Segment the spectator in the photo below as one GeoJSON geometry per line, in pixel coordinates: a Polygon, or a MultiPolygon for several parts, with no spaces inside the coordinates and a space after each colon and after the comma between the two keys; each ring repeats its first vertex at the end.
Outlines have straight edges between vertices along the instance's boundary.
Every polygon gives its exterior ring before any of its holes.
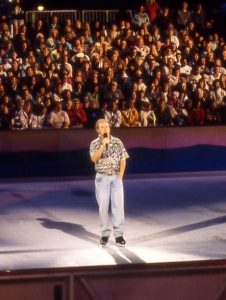
{"type": "Polygon", "coordinates": [[[46,44],[50,51],[54,51],[52,50],[56,49],[57,45],[57,41],[59,36],[59,32],[58,30],[54,28],[53,30],[52,28],[49,34],[49,37],[47,39],[46,44]]]}
{"type": "Polygon", "coordinates": [[[170,42],[175,44],[177,49],[180,45],[180,43],[178,37],[175,35],[174,30],[175,29],[171,28],[169,29],[168,29],[167,33],[167,37],[168,37],[170,42]]]}
{"type": "Polygon", "coordinates": [[[55,102],[55,106],[53,110],[51,111],[48,119],[48,123],[50,127],[58,129],[63,128],[65,129],[69,127],[70,123],[70,120],[68,115],[66,111],[62,110],[63,103],[61,102],[63,101],[58,101],[60,102],[55,102]]]}
{"type": "Polygon", "coordinates": [[[58,31],[58,33],[61,29],[61,23],[60,25],[58,16],[54,15],[53,15],[50,22],[49,31],[50,32],[54,29],[58,31]]]}
{"type": "Polygon", "coordinates": [[[187,58],[183,58],[182,61],[180,68],[180,72],[181,74],[185,74],[190,75],[192,70],[192,68],[188,63],[188,62],[187,58]]]}
{"type": "Polygon", "coordinates": [[[151,127],[156,126],[156,117],[154,111],[153,112],[151,104],[147,99],[146,101],[142,101],[142,103],[140,113],[140,122],[142,127],[151,127]]]}
{"type": "Polygon", "coordinates": [[[226,47],[224,47],[222,51],[221,56],[222,65],[225,69],[226,67],[226,47]]]}
{"type": "Polygon", "coordinates": [[[144,39],[143,37],[139,37],[137,40],[137,44],[134,47],[135,50],[138,57],[142,57],[144,58],[149,54],[150,50],[150,48],[146,45],[144,43],[144,39]]]}
{"type": "Polygon", "coordinates": [[[196,7],[192,15],[192,20],[193,18],[194,22],[198,28],[199,30],[203,30],[206,22],[206,16],[205,11],[202,4],[200,3],[199,2],[196,6],[196,7]]]}
{"type": "Polygon", "coordinates": [[[160,99],[159,105],[156,110],[156,117],[157,125],[160,126],[172,126],[173,122],[173,118],[171,114],[170,108],[169,107],[166,103],[165,99],[160,99]]]}
{"type": "Polygon", "coordinates": [[[217,104],[213,99],[210,103],[209,107],[206,109],[205,114],[205,124],[208,125],[219,125],[221,121],[221,117],[219,108],[217,108],[217,104]]]}
{"type": "Polygon", "coordinates": [[[13,30],[14,36],[18,34],[20,26],[22,26],[25,22],[25,12],[22,5],[21,0],[15,0],[15,2],[13,2],[12,7],[11,16],[13,20],[13,30]]]}
{"type": "Polygon", "coordinates": [[[28,128],[29,117],[28,116],[24,108],[25,101],[23,99],[19,99],[17,102],[17,108],[15,112],[13,114],[11,121],[10,128],[13,130],[23,130],[28,128]]]}
{"type": "Polygon", "coordinates": [[[193,109],[193,110],[190,111],[188,115],[188,121],[190,125],[196,126],[200,126],[204,125],[205,117],[205,112],[203,108],[201,106],[201,101],[197,100],[196,102],[195,100],[195,105],[193,109]]]}
{"type": "Polygon", "coordinates": [[[223,99],[224,99],[226,95],[226,91],[222,89],[220,85],[220,81],[219,80],[215,80],[213,84],[213,88],[210,92],[210,99],[213,100],[217,108],[218,107],[224,105],[223,99]]]}
{"type": "Polygon", "coordinates": [[[89,93],[88,91],[85,96],[85,97],[90,103],[95,102],[96,104],[96,108],[99,108],[100,106],[100,95],[99,86],[98,84],[94,84],[91,89],[89,93]]]}
{"type": "MultiPolygon", "coordinates": [[[[85,111],[86,112],[87,118],[86,127],[90,128],[94,128],[95,125],[97,120],[103,117],[99,108],[98,109],[98,104],[95,100],[90,102],[89,103],[88,109],[87,107],[85,111]]],[[[87,101],[86,99],[85,102],[87,101]]]]}
{"type": "Polygon", "coordinates": [[[123,99],[123,95],[121,91],[118,87],[118,83],[114,80],[108,85],[108,87],[104,92],[103,97],[103,101],[101,102],[106,102],[106,101],[110,103],[111,102],[117,99],[117,104],[121,104],[120,103],[123,99]]]}
{"type": "Polygon", "coordinates": [[[70,121],[70,127],[75,128],[81,128],[85,127],[87,120],[86,112],[85,111],[82,104],[79,99],[78,100],[77,98],[73,100],[75,101],[67,100],[66,105],[66,111],[69,117],[70,121]]]}
{"type": "Polygon", "coordinates": [[[146,84],[143,82],[143,77],[141,76],[139,76],[135,82],[137,83],[137,91],[139,92],[140,91],[144,91],[145,92],[147,88],[146,84]]]}
{"type": "Polygon", "coordinates": [[[147,0],[146,7],[147,12],[151,23],[153,23],[159,15],[161,11],[161,10],[160,6],[156,0],[147,0]]]}
{"type": "Polygon", "coordinates": [[[222,72],[221,74],[221,69],[220,65],[215,65],[212,71],[210,76],[209,77],[209,84],[213,85],[211,84],[213,84],[215,80],[220,80],[221,76],[222,72]]]}
{"type": "Polygon", "coordinates": [[[37,19],[35,23],[35,25],[33,29],[33,40],[34,42],[36,37],[37,39],[37,35],[41,34],[45,39],[46,31],[46,27],[44,21],[41,19],[37,19]]]}
{"type": "Polygon", "coordinates": [[[104,117],[108,120],[111,127],[120,127],[121,125],[122,120],[122,116],[120,110],[118,109],[118,105],[115,100],[110,105],[104,112],[104,117]]]}
{"type": "Polygon", "coordinates": [[[42,129],[46,127],[47,125],[47,108],[43,105],[38,105],[35,111],[30,114],[29,123],[29,128],[34,129],[42,129]]]}
{"type": "Polygon", "coordinates": [[[187,116],[187,112],[184,108],[184,99],[180,98],[179,99],[180,94],[178,91],[174,91],[172,94],[170,101],[169,101],[171,105],[171,113],[172,113],[174,117],[173,118],[174,125],[179,126],[185,125],[186,124],[187,116]]]}
{"type": "Polygon", "coordinates": [[[10,104],[10,100],[7,94],[3,98],[3,100],[0,105],[0,130],[4,130],[9,129],[10,125],[11,115],[12,110],[12,106],[10,104]]]}
{"type": "Polygon", "coordinates": [[[171,19],[171,15],[169,7],[165,6],[162,9],[160,16],[157,18],[156,22],[158,26],[161,31],[165,30],[169,23],[170,23],[171,19]]]}
{"type": "Polygon", "coordinates": [[[130,103],[126,103],[126,107],[125,108],[121,110],[121,114],[122,118],[121,125],[123,127],[136,127],[140,126],[139,119],[139,114],[136,108],[135,109],[135,104],[132,102],[128,102],[130,103]]]}
{"type": "Polygon", "coordinates": [[[138,13],[134,14],[133,18],[132,19],[132,25],[133,25],[135,30],[137,30],[143,26],[144,25],[148,25],[146,26],[150,25],[150,20],[148,15],[145,11],[145,8],[142,4],[139,8],[139,9],[138,13]]]}
{"type": "Polygon", "coordinates": [[[182,28],[187,25],[191,18],[191,14],[188,8],[188,3],[185,1],[183,1],[181,5],[181,7],[177,12],[177,24],[178,24],[180,28],[182,28]]]}

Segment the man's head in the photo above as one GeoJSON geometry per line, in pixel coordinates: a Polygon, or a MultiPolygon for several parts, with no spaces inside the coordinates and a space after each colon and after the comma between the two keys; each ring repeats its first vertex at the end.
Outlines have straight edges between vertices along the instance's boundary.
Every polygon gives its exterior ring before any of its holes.
{"type": "Polygon", "coordinates": [[[108,121],[109,120],[103,119],[99,119],[96,123],[96,131],[99,133],[101,137],[103,137],[105,133],[109,136],[110,132],[110,125],[108,121]]]}

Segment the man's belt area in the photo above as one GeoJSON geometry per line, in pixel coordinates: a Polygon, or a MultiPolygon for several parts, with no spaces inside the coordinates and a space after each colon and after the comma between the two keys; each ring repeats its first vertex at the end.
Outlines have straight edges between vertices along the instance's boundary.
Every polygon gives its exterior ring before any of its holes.
{"type": "Polygon", "coordinates": [[[98,170],[98,173],[102,175],[111,176],[118,175],[119,173],[115,171],[116,172],[99,172],[98,170]]]}

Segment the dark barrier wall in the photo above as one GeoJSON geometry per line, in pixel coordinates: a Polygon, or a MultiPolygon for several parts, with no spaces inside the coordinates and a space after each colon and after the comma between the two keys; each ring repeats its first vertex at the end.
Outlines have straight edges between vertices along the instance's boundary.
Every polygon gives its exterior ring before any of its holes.
{"type": "MultiPolygon", "coordinates": [[[[220,127],[157,128],[146,128],[114,129],[111,134],[121,138],[129,153],[130,157],[128,161],[127,173],[150,173],[173,172],[206,171],[213,171],[226,170],[226,127],[220,127]]],[[[89,158],[89,144],[96,136],[95,130],[79,129],[73,130],[59,130],[25,131],[0,132],[0,174],[1,178],[15,177],[42,176],[67,176],[92,175],[94,167],[89,158]]]]}
{"type": "MultiPolygon", "coordinates": [[[[226,300],[226,275],[225,260],[219,261],[210,261],[198,262],[176,263],[151,264],[111,266],[101,267],[57,269],[41,270],[1,272],[0,277],[0,300],[66,300],[107,300],[111,299],[118,300],[219,300],[226,300]]],[[[128,252],[130,250],[124,249],[128,252]]]]}
{"type": "MultiPolygon", "coordinates": [[[[209,145],[226,147],[226,126],[217,127],[196,127],[174,128],[116,128],[112,130],[112,135],[120,137],[128,149],[138,148],[159,149],[170,149],[190,147],[198,145],[209,145]]],[[[0,152],[23,152],[30,151],[53,152],[58,152],[78,150],[88,150],[90,141],[95,138],[97,135],[94,129],[74,129],[72,130],[69,129],[65,130],[55,130],[25,131],[4,131],[0,132],[0,152]]]]}

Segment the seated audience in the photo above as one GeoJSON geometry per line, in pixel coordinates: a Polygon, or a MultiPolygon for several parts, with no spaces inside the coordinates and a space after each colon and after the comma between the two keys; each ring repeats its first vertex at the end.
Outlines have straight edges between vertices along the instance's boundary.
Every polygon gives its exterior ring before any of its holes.
{"type": "Polygon", "coordinates": [[[53,15],[48,25],[43,19],[38,18],[34,28],[26,21],[20,0],[16,0],[13,6],[13,16],[12,23],[14,30],[10,31],[9,19],[0,20],[0,130],[49,128],[67,128],[72,127],[81,128],[94,126],[96,119],[102,116],[108,118],[113,127],[158,126],[181,126],[226,124],[225,110],[226,84],[226,47],[224,34],[216,27],[217,21],[213,12],[206,13],[207,8],[205,4],[184,2],[174,3],[174,7],[165,6],[163,1],[160,6],[156,0],[148,0],[139,6],[138,12],[132,13],[131,19],[125,19],[121,16],[119,20],[107,23],[95,21],[93,25],[87,21],[76,20],[74,25],[72,19],[68,16],[63,23],[59,16],[53,15]]]}

